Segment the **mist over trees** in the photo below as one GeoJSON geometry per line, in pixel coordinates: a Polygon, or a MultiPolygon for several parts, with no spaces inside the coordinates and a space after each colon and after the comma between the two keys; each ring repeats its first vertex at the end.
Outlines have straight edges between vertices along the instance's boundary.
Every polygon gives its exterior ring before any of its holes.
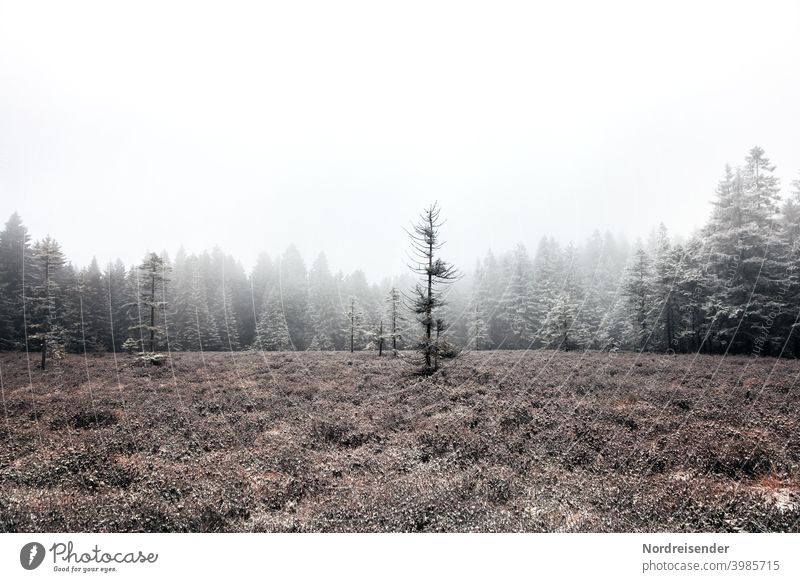
{"type": "Polygon", "coordinates": [[[800,286],[797,272],[800,241],[800,179],[794,180],[782,197],[775,169],[761,148],[754,147],[739,166],[725,168],[715,190],[710,217],[697,233],[685,240],[673,239],[662,224],[645,240],[630,242],[609,233],[594,232],[579,245],[561,243],[544,235],[534,250],[521,245],[505,253],[488,252],[461,280],[443,290],[429,310],[425,287],[419,295],[410,274],[400,280],[369,283],[363,272],[332,272],[323,253],[308,267],[294,245],[274,257],[263,253],[250,273],[220,248],[198,254],[145,253],[139,265],[93,263],[79,268],[69,262],[56,241],[48,236],[34,242],[16,212],[0,232],[0,349],[40,351],[41,366],[70,352],[198,350],[354,350],[392,348],[392,353],[423,343],[435,353],[434,343],[473,350],[510,349],[613,350],[618,349],[669,352],[740,353],[800,357],[800,286]],[[420,317],[425,323],[424,339],[420,340],[420,317]],[[445,298],[448,305],[446,319],[442,313],[445,298]],[[416,297],[415,305],[400,294],[416,297]]]}

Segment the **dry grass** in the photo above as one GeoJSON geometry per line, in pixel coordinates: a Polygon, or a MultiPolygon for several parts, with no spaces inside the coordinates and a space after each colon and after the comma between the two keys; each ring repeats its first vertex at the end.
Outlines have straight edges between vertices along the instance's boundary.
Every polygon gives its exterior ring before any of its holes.
{"type": "Polygon", "coordinates": [[[0,531],[800,531],[800,493],[797,377],[800,362],[779,361],[767,385],[763,384],[776,360],[735,358],[530,352],[483,352],[470,354],[431,378],[413,377],[405,361],[363,353],[269,353],[207,354],[205,368],[198,354],[173,354],[173,367],[141,368],[120,357],[118,385],[112,356],[90,356],[88,378],[82,357],[73,356],[44,373],[35,369],[32,396],[24,354],[1,354],[7,416],[0,417],[0,531]]]}

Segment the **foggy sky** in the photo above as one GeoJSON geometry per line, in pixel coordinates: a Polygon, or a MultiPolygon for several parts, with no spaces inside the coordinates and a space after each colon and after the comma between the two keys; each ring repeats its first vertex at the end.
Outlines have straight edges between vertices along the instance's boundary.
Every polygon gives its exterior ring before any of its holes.
{"type": "Polygon", "coordinates": [[[687,235],[706,220],[714,188],[726,163],[739,164],[753,144],[762,146],[776,165],[786,193],[800,166],[800,2],[593,2],[589,3],[289,2],[267,4],[135,2],[0,2],[0,221],[17,209],[35,239],[50,233],[77,264],[120,257],[128,264],[138,261],[147,249],[175,252],[181,242],[190,253],[218,244],[250,268],[261,250],[274,256],[293,241],[309,263],[323,250],[336,270],[362,269],[374,280],[403,270],[407,240],[402,229],[426,204],[438,199],[447,220],[445,257],[468,269],[490,248],[501,252],[521,241],[533,251],[542,234],[581,243],[595,228],[644,237],[661,220],[675,233],[687,235]]]}

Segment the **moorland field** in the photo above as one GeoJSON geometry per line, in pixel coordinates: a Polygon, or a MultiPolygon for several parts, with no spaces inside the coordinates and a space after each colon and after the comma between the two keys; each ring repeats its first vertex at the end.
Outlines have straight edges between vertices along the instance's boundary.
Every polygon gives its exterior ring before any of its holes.
{"type": "Polygon", "coordinates": [[[0,421],[0,531],[292,532],[477,531],[800,531],[800,362],[768,358],[544,351],[486,351],[467,354],[429,377],[415,376],[406,357],[377,357],[374,353],[304,352],[175,353],[160,366],[142,366],[125,354],[71,355],[42,371],[22,353],[0,353],[3,400],[0,421]]]}

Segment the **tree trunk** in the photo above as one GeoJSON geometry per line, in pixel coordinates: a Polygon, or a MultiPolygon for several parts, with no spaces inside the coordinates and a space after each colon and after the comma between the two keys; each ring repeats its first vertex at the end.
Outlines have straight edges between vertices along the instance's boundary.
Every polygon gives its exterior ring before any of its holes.
{"type": "Polygon", "coordinates": [[[396,341],[397,337],[396,330],[396,318],[397,306],[393,299],[392,312],[392,345],[393,353],[397,354],[396,353],[396,341]]]}
{"type": "Polygon", "coordinates": [[[350,352],[353,353],[354,351],[354,300],[351,300],[351,323],[350,346],[350,352]]]}
{"type": "MultiPolygon", "coordinates": [[[[47,317],[43,325],[41,365],[42,370],[46,369],[47,339],[50,329],[49,317],[47,317]]],[[[49,302],[49,258],[45,258],[45,279],[44,283],[45,293],[45,300],[49,302]]]]}
{"type": "Polygon", "coordinates": [[[151,276],[151,309],[150,328],[149,347],[149,351],[152,353],[154,350],[155,310],[155,272],[151,276]]]}
{"type": "MultiPolygon", "coordinates": [[[[427,295],[426,318],[426,339],[427,341],[425,353],[426,366],[430,371],[431,367],[431,356],[432,308],[432,268],[433,246],[433,238],[431,233],[429,245],[429,251],[428,258],[429,262],[427,274],[427,295]]],[[[433,217],[429,212],[429,224],[432,234],[433,230],[433,217]]]]}

